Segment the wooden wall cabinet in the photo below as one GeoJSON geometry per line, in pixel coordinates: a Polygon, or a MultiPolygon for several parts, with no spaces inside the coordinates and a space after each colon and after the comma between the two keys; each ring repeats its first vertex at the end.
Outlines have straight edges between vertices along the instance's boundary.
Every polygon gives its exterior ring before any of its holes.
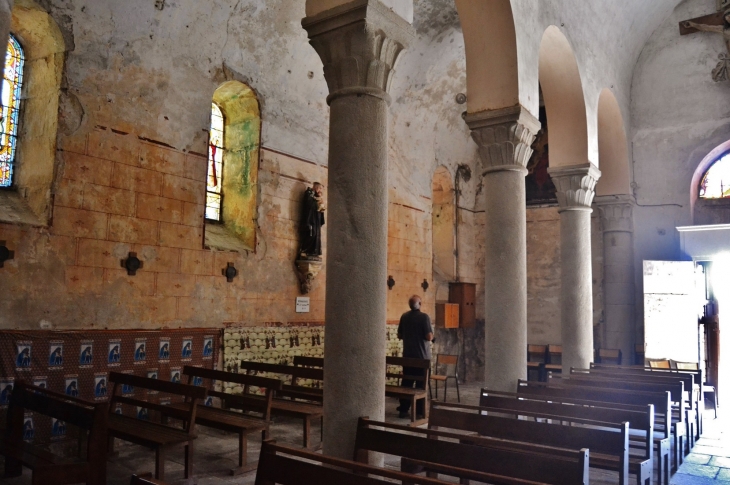
{"type": "Polygon", "coordinates": [[[476,299],[476,284],[459,282],[449,284],[449,302],[455,304],[459,305],[459,326],[462,328],[472,328],[476,326],[476,309],[475,305],[476,299]]]}
{"type": "Polygon", "coordinates": [[[459,328],[459,319],[460,313],[458,304],[448,303],[436,303],[436,327],[443,328],[459,328]]]}

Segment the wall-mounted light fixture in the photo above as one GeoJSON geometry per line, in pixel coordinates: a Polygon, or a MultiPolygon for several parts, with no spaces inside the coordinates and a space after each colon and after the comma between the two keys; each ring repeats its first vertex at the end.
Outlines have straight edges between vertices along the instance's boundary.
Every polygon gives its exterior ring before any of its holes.
{"type": "Polygon", "coordinates": [[[14,251],[9,250],[7,246],[7,241],[0,241],[0,268],[4,267],[4,262],[10,260],[14,259],[14,251]]]}
{"type": "Polygon", "coordinates": [[[422,281],[421,287],[422,287],[424,292],[426,292],[427,291],[429,287],[429,283],[428,283],[427,279],[424,278],[423,283],[422,281]]]}
{"type": "Polygon", "coordinates": [[[222,274],[226,277],[228,283],[234,282],[233,281],[233,280],[238,274],[238,272],[233,262],[228,262],[227,267],[222,270],[222,274]]]}
{"type": "Polygon", "coordinates": [[[387,285],[390,291],[395,285],[395,281],[392,275],[389,275],[387,282],[387,285]]]}
{"type": "Polygon", "coordinates": [[[127,258],[121,261],[121,266],[126,269],[129,276],[135,276],[137,271],[138,270],[143,268],[143,263],[137,256],[137,252],[129,252],[127,258]]]}

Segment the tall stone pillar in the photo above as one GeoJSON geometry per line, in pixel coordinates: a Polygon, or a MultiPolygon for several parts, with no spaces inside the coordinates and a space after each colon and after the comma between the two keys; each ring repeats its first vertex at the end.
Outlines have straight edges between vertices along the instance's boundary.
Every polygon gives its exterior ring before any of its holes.
{"type": "Polygon", "coordinates": [[[531,145],[540,127],[539,121],[522,106],[517,105],[506,109],[467,114],[466,121],[478,146],[482,164],[483,186],[486,199],[485,254],[485,384],[489,389],[515,392],[518,379],[526,378],[527,321],[526,246],[526,200],[525,187],[526,165],[532,153],[531,145]]]}
{"type": "Polygon", "coordinates": [[[595,203],[600,211],[603,233],[604,267],[604,320],[603,347],[622,350],[623,364],[633,364],[635,334],[634,327],[635,312],[633,240],[633,222],[632,215],[634,203],[633,198],[628,195],[596,197],[595,203]]]}
{"type": "Polygon", "coordinates": [[[329,171],[326,267],[327,271],[325,316],[327,337],[325,346],[324,395],[324,454],[352,459],[357,419],[363,415],[377,420],[384,418],[386,307],[387,301],[388,153],[388,107],[390,103],[389,89],[396,61],[408,42],[415,34],[411,25],[377,0],[358,0],[304,19],[302,24],[309,34],[310,42],[321,58],[330,94],[329,171]]]}
{"type": "Polygon", "coordinates": [[[584,165],[550,168],[548,170],[556,186],[560,217],[561,243],[561,311],[562,359],[563,373],[569,373],[571,367],[587,368],[593,359],[593,309],[591,239],[591,206],[594,196],[595,186],[600,176],[600,171],[593,165],[588,163],[584,165]]]}

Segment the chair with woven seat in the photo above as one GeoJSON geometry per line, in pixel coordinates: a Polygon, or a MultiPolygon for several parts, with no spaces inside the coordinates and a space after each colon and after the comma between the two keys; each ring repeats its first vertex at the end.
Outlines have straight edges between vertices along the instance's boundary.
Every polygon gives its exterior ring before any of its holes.
{"type": "MultiPolygon", "coordinates": [[[[457,395],[458,402],[460,403],[460,397],[458,377],[458,355],[438,354],[437,357],[434,370],[435,372],[430,375],[430,380],[435,381],[435,391],[436,399],[438,399],[438,382],[444,382],[444,402],[446,402],[447,398],[448,379],[454,379],[456,383],[457,395]],[[453,367],[453,374],[449,373],[450,367],[453,367]],[[439,372],[443,366],[445,368],[443,373],[439,372]]],[[[429,396],[431,388],[429,384],[429,396]]]]}

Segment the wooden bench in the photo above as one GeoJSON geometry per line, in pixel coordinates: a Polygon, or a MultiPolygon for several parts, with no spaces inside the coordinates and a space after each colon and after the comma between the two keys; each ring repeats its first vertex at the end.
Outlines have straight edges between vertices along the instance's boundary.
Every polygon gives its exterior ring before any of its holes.
{"type": "Polygon", "coordinates": [[[22,466],[32,469],[32,485],[56,484],[60,485],[73,484],[81,482],[91,485],[106,485],[106,446],[108,403],[95,404],[17,381],[11,394],[7,416],[8,425],[5,437],[0,442],[0,454],[5,456],[5,478],[22,476],[22,466]],[[88,430],[86,458],[74,457],[60,457],[43,448],[24,442],[24,418],[26,412],[32,412],[51,417],[67,425],[77,426],[80,430],[88,430]]]}
{"type": "Polygon", "coordinates": [[[596,361],[600,363],[617,365],[621,365],[622,361],[622,351],[619,349],[598,349],[596,357],[597,357],[596,361]]]}
{"type": "MultiPolygon", "coordinates": [[[[295,399],[303,399],[310,401],[316,401],[316,394],[308,394],[302,386],[294,386],[298,389],[286,388],[283,384],[279,396],[284,391],[289,399],[273,398],[271,406],[271,416],[285,416],[301,419],[303,423],[303,446],[308,449],[313,449],[322,445],[313,446],[310,435],[312,422],[316,419],[323,423],[323,407],[321,402],[303,402],[295,399]]],[[[292,366],[246,361],[241,361],[239,371],[251,375],[263,373],[280,375],[291,383],[294,375],[308,375],[323,378],[323,369],[296,368],[292,366]]],[[[249,394],[249,386],[244,386],[243,394],[249,394]]]]}
{"type": "Polygon", "coordinates": [[[547,357],[547,361],[545,367],[546,372],[558,373],[562,372],[562,345],[548,345],[547,357]]]}
{"type": "Polygon", "coordinates": [[[447,485],[447,483],[436,479],[403,473],[352,461],[329,457],[307,451],[276,445],[274,441],[267,440],[262,445],[255,481],[255,485],[367,485],[385,485],[393,482],[406,484],[421,485],[447,485]]]}
{"type": "Polygon", "coordinates": [[[355,443],[355,460],[367,463],[370,452],[401,456],[401,466],[420,472],[421,467],[432,473],[442,473],[466,480],[475,480],[496,485],[512,483],[514,479],[564,485],[578,484],[583,485],[589,483],[588,467],[589,463],[589,453],[587,449],[575,450],[553,448],[526,443],[518,443],[477,436],[422,429],[359,418],[355,443]]]}
{"type": "Polygon", "coordinates": [[[430,376],[430,360],[386,356],[386,378],[406,379],[416,381],[416,388],[409,388],[392,385],[386,385],[385,390],[386,397],[390,397],[398,399],[411,400],[410,410],[411,426],[419,426],[427,423],[428,419],[428,393],[427,388],[430,376]],[[405,368],[415,368],[423,370],[423,375],[419,376],[406,375],[405,372],[399,373],[388,372],[387,366],[397,366],[405,368]],[[424,417],[420,419],[417,418],[417,401],[424,399],[424,417]]]}
{"type": "MultiPolygon", "coordinates": [[[[629,471],[640,479],[642,462],[654,463],[654,408],[651,404],[635,410],[629,409],[610,408],[610,404],[592,405],[547,401],[543,399],[521,396],[515,393],[494,391],[483,388],[479,400],[479,407],[485,410],[502,414],[506,412],[514,417],[528,416],[534,419],[543,419],[556,420],[563,424],[576,424],[583,426],[605,427],[607,422],[615,426],[625,422],[630,423],[629,447],[640,454],[629,456],[629,471]]],[[[669,484],[669,438],[662,438],[658,444],[657,463],[659,483],[669,484]]],[[[600,457],[591,452],[591,466],[600,467],[600,457]]]]}
{"type": "Polygon", "coordinates": [[[196,437],[195,426],[198,400],[205,400],[208,392],[205,388],[115,372],[111,372],[108,380],[114,384],[110,401],[109,428],[109,450],[113,450],[114,437],[150,448],[155,449],[155,479],[164,480],[164,469],[165,455],[172,446],[185,444],[185,479],[191,478],[193,473],[193,443],[196,437]],[[139,389],[144,389],[181,397],[186,401],[184,408],[180,409],[150,402],[130,396],[121,396],[121,387],[126,386],[134,386],[135,392],[139,389]],[[155,411],[182,421],[182,429],[165,424],[160,424],[134,417],[114,413],[117,404],[136,406],[148,410],[155,411]]]}
{"type": "Polygon", "coordinates": [[[159,480],[152,479],[150,474],[146,474],[144,475],[133,475],[130,482],[130,485],[167,485],[167,483],[159,480]]]}
{"type": "MultiPolygon", "coordinates": [[[[687,454],[694,446],[695,442],[701,435],[703,400],[701,398],[700,386],[695,383],[695,376],[691,374],[646,372],[642,373],[623,372],[600,369],[571,369],[571,377],[580,378],[587,376],[602,379],[608,379],[621,382],[642,383],[661,387],[661,385],[670,386],[666,389],[674,392],[671,399],[675,400],[679,398],[676,394],[680,392],[679,383],[683,385],[682,393],[685,413],[682,419],[685,423],[687,439],[687,454]]],[[[676,414],[682,412],[677,405],[676,414]]]]}
{"type": "Polygon", "coordinates": [[[619,472],[619,485],[627,485],[630,473],[636,476],[638,485],[652,485],[652,457],[629,457],[629,445],[630,429],[628,421],[618,423],[597,421],[592,419],[572,418],[551,415],[542,411],[536,412],[520,411],[518,415],[511,414],[515,411],[488,407],[440,403],[431,401],[429,429],[448,429],[473,432],[484,436],[513,441],[544,445],[551,447],[574,449],[589,448],[591,467],[619,472]],[[552,420],[552,422],[542,422],[520,419],[525,417],[552,420]]]}
{"type": "Polygon", "coordinates": [[[685,392],[684,383],[680,380],[670,380],[660,383],[645,380],[641,381],[630,380],[629,378],[619,378],[612,376],[579,373],[571,374],[569,378],[557,378],[555,382],[562,386],[585,386],[597,388],[644,392],[662,392],[669,391],[673,405],[672,421],[677,429],[675,433],[679,440],[680,453],[688,454],[694,443],[694,433],[695,421],[694,410],[686,405],[688,397],[685,392]]]}
{"type": "MultiPolygon", "coordinates": [[[[541,397],[560,398],[564,403],[566,398],[584,401],[591,401],[605,404],[610,402],[610,407],[637,406],[644,407],[649,404],[654,405],[655,419],[655,432],[659,432],[662,438],[674,438],[671,448],[671,453],[673,460],[672,469],[676,470],[684,458],[680,452],[681,438],[676,435],[676,431],[683,433],[683,427],[673,426],[671,400],[669,391],[655,393],[619,390],[590,387],[549,387],[544,384],[532,383],[521,380],[518,383],[518,394],[528,394],[541,397]]],[[[655,441],[655,446],[659,445],[655,441]]]]}
{"type": "MultiPolygon", "coordinates": [[[[247,462],[247,449],[248,435],[255,432],[262,432],[262,440],[268,438],[268,433],[271,416],[271,409],[274,393],[282,388],[282,384],[280,380],[187,366],[185,366],[182,373],[188,377],[188,384],[194,385],[196,378],[235,383],[244,386],[256,386],[265,390],[264,399],[215,391],[212,387],[208,387],[208,396],[219,397],[222,403],[222,409],[210,406],[198,406],[196,420],[198,425],[238,434],[239,446],[238,467],[230,471],[232,475],[248,472],[256,468],[257,462],[247,462]],[[261,416],[256,416],[233,411],[229,408],[251,410],[261,416]]],[[[189,403],[176,403],[169,407],[184,411],[189,403]]]]}

